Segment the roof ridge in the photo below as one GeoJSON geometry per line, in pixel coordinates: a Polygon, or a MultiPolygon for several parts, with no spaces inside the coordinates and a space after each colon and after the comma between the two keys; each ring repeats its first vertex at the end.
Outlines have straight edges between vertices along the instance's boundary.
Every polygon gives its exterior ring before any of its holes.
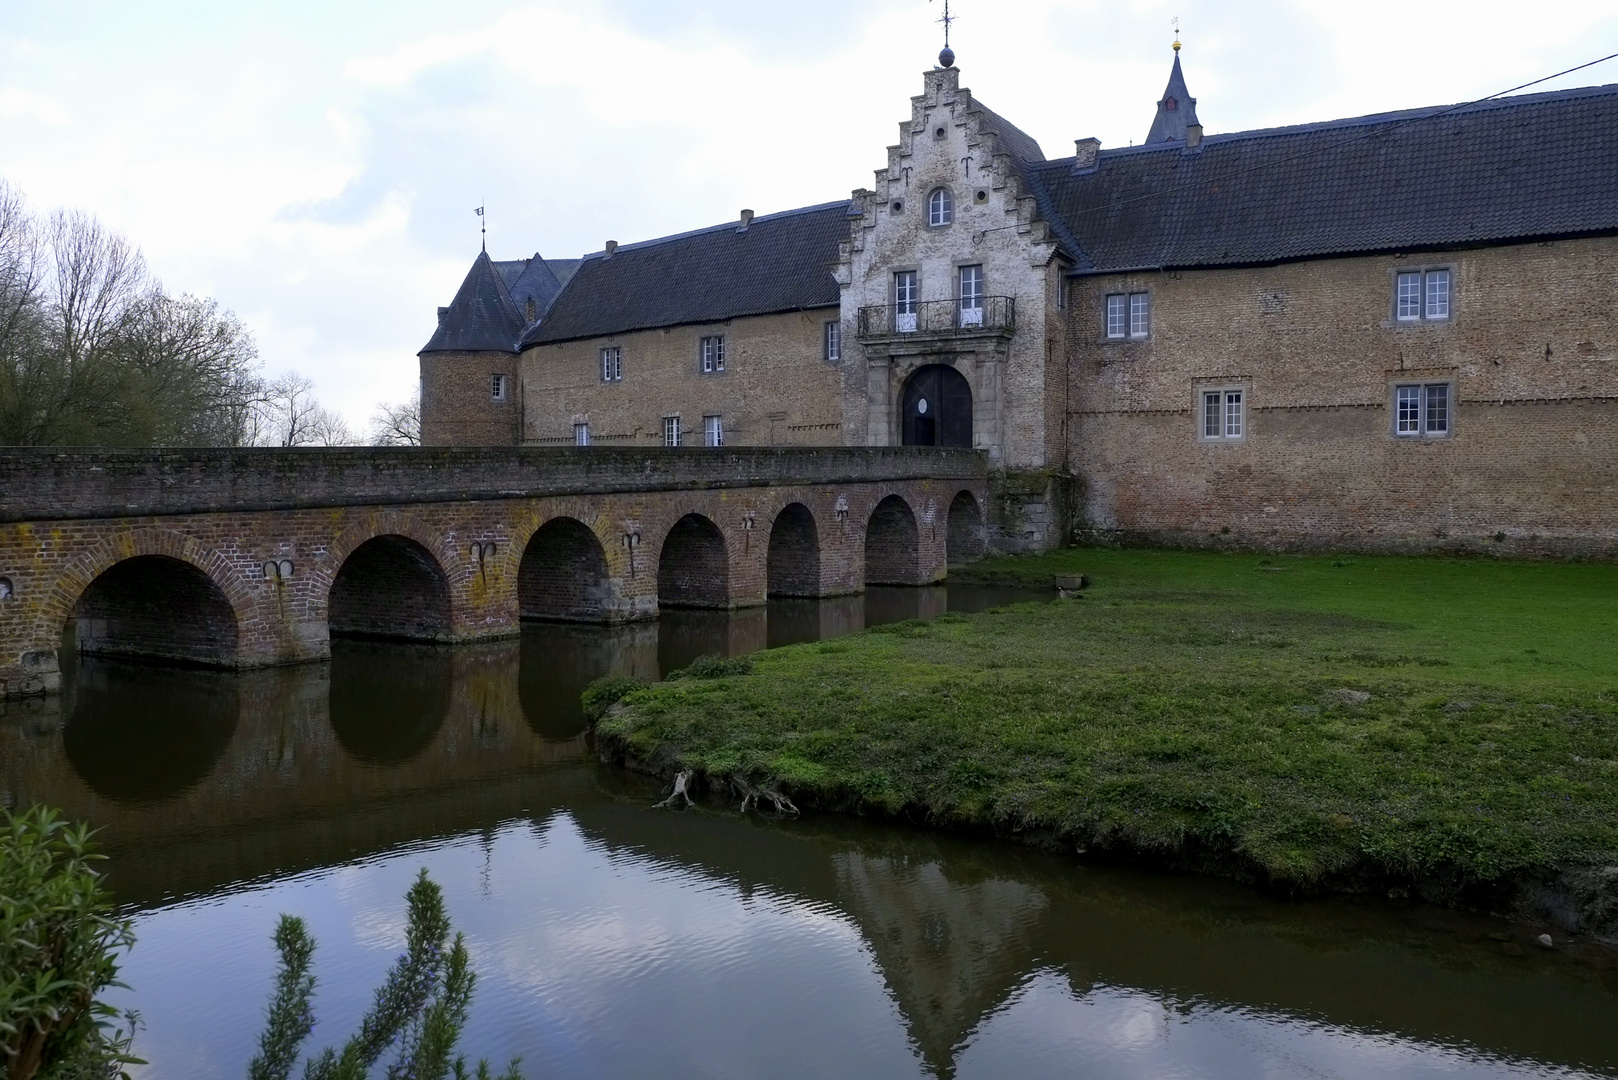
{"type": "MultiPolygon", "coordinates": [[[[643,249],[679,240],[738,228],[738,218],[727,222],[645,240],[619,245],[615,248],[615,254],[643,249]]],[[[749,227],[788,217],[841,207],[846,209],[850,204],[849,198],[820,204],[780,211],[765,215],[755,215],[751,220],[749,227]]],[[[605,250],[585,253],[580,261],[607,257],[605,250]]]]}

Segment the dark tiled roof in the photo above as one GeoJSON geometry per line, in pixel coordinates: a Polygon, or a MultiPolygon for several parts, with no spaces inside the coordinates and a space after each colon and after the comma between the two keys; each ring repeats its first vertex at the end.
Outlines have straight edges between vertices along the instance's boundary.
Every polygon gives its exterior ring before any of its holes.
{"type": "Polygon", "coordinates": [[[484,253],[479,254],[451,304],[441,311],[437,329],[420,353],[448,351],[513,351],[525,323],[521,312],[514,301],[496,264],[484,253]]]}
{"type": "Polygon", "coordinates": [[[585,257],[540,324],[524,335],[523,345],[557,342],[651,328],[720,321],[735,317],[838,305],[840,292],[830,269],[838,257],[838,244],[849,236],[848,202],[844,201],[754,218],[745,232],[738,232],[738,221],[685,234],[619,247],[610,258],[602,252],[585,257]]]}
{"type": "Polygon", "coordinates": [[[531,259],[527,260],[523,272],[509,285],[512,298],[525,317],[525,323],[530,323],[544,316],[562,288],[562,283],[548,262],[537,253],[531,259]],[[534,314],[531,319],[527,314],[530,301],[533,305],[534,314]]]}
{"type": "Polygon", "coordinates": [[[1166,142],[1185,143],[1187,126],[1199,123],[1195,113],[1196,99],[1190,96],[1183,75],[1178,51],[1176,50],[1170,76],[1164,96],[1157,104],[1157,111],[1145,141],[1148,145],[1166,142]]]}
{"type": "Polygon", "coordinates": [[[999,138],[1002,147],[1022,163],[1034,163],[1046,161],[1042,150],[1036,140],[973,98],[973,108],[982,113],[988,122],[987,126],[995,131],[999,138]]]}
{"type": "Polygon", "coordinates": [[[1479,104],[1404,111],[1310,125],[1210,136],[1195,150],[1146,146],[1102,152],[1096,170],[1075,176],[1071,158],[1031,168],[1040,207],[1053,221],[1081,271],[1264,263],[1340,254],[1411,250],[1618,230],[1618,84],[1502,99],[1479,104]]]}

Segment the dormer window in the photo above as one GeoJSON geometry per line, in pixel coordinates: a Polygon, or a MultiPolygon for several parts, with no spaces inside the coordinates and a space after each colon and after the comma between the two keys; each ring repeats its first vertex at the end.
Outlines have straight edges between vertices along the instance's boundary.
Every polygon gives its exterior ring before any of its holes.
{"type": "Polygon", "coordinates": [[[928,198],[928,220],[929,226],[943,226],[951,223],[953,215],[953,201],[950,192],[944,188],[937,188],[932,191],[928,198]]]}
{"type": "Polygon", "coordinates": [[[1178,103],[1174,97],[1170,96],[1165,98],[1163,103],[1165,111],[1176,111],[1178,103]]]}

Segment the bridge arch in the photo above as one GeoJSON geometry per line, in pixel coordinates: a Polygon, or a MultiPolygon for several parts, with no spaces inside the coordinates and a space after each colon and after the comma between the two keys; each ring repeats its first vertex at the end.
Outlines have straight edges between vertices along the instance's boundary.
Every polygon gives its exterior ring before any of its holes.
{"type": "Polygon", "coordinates": [[[417,540],[395,533],[383,533],[358,544],[339,564],[328,592],[327,619],[332,636],[418,640],[449,640],[452,636],[452,606],[449,579],[435,555],[417,540]]]}
{"type": "Polygon", "coordinates": [[[867,522],[864,541],[865,567],[865,584],[870,585],[917,585],[921,583],[920,535],[916,517],[908,502],[899,494],[889,494],[875,505],[867,522]]]}
{"type": "Polygon", "coordinates": [[[819,531],[814,514],[804,503],[794,501],[781,508],[774,517],[769,536],[766,575],[768,595],[788,597],[819,597],[822,593],[819,531]]]}
{"type": "Polygon", "coordinates": [[[727,608],[731,606],[728,546],[722,531],[707,515],[692,511],[678,518],[665,534],[660,550],[657,582],[659,607],[727,608]]]}
{"type": "Polygon", "coordinates": [[[560,516],[551,518],[533,532],[523,550],[518,570],[517,595],[520,618],[596,622],[608,622],[612,590],[606,551],[599,537],[590,527],[574,517],[560,516]]]}
{"type": "Polygon", "coordinates": [[[34,640],[54,650],[70,620],[75,624],[77,650],[93,655],[121,655],[224,667],[236,667],[240,660],[240,628],[253,616],[253,593],[226,558],[185,535],[162,529],[146,529],[117,534],[85,551],[57,576],[41,609],[34,640]]]}
{"type": "Polygon", "coordinates": [[[978,501],[970,490],[960,490],[953,499],[948,510],[946,541],[946,561],[948,565],[962,566],[982,558],[985,552],[986,542],[983,515],[978,501]]]}

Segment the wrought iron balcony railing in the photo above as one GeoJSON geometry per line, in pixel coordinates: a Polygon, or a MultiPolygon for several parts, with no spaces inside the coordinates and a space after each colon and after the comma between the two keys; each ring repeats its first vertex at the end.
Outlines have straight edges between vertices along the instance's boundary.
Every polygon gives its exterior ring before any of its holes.
{"type": "Polygon", "coordinates": [[[1014,298],[1006,296],[989,296],[974,299],[916,302],[907,304],[866,306],[859,309],[857,331],[860,338],[885,338],[913,334],[931,336],[983,332],[1008,332],[1014,330],[1014,298]]]}

